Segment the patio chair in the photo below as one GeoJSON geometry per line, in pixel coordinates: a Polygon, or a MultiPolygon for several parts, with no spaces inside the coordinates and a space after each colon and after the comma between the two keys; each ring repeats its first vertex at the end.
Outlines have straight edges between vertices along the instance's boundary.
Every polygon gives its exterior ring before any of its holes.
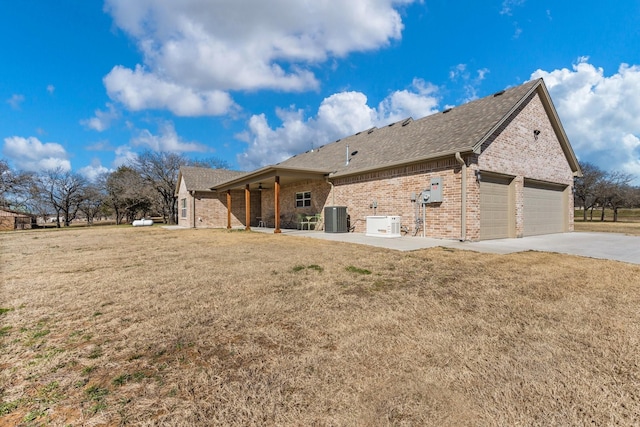
{"type": "Polygon", "coordinates": [[[315,214],[313,215],[305,215],[304,218],[305,218],[303,222],[302,223],[302,227],[303,231],[306,224],[308,230],[311,230],[312,225],[315,231],[316,230],[318,229],[318,224],[321,219],[321,215],[319,214],[315,214]]]}
{"type": "Polygon", "coordinates": [[[262,226],[265,227],[270,228],[275,227],[275,216],[273,212],[267,213],[261,217],[262,226]]]}
{"type": "Polygon", "coordinates": [[[284,213],[283,215],[280,216],[281,220],[281,227],[284,228],[290,229],[295,227],[296,228],[298,227],[298,223],[296,214],[292,214],[287,217],[284,213]]]}
{"type": "Polygon", "coordinates": [[[315,215],[314,231],[315,230],[319,230],[323,229],[323,220],[321,212],[315,215]]]}
{"type": "Polygon", "coordinates": [[[300,213],[296,213],[294,222],[295,220],[296,229],[300,229],[299,230],[303,229],[303,226],[306,220],[305,215],[300,213]]]}

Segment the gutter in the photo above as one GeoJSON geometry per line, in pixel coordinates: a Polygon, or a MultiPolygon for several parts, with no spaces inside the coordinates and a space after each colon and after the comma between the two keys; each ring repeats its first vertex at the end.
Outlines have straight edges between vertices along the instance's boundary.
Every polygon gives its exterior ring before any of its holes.
{"type": "Polygon", "coordinates": [[[193,190],[189,192],[191,196],[192,200],[192,228],[197,228],[196,225],[196,195],[195,197],[196,192],[197,191],[193,190]]]}
{"type": "MultiPolygon", "coordinates": [[[[408,166],[421,163],[428,161],[434,161],[448,158],[456,154],[454,151],[445,151],[437,153],[431,154],[426,156],[415,158],[408,161],[406,159],[380,165],[368,166],[360,168],[354,169],[330,172],[329,176],[332,178],[342,178],[355,175],[374,172],[402,166],[408,166]]],[[[472,153],[473,149],[464,149],[464,151],[457,152],[458,154],[463,153],[472,153]]]]}
{"type": "Polygon", "coordinates": [[[335,195],[334,186],[333,182],[329,180],[329,177],[326,177],[325,180],[331,187],[332,202],[332,206],[335,206],[335,195]]]}
{"type": "Polygon", "coordinates": [[[467,167],[466,163],[462,157],[461,158],[460,152],[456,152],[455,155],[456,160],[460,163],[462,168],[461,173],[462,177],[461,186],[461,234],[460,241],[466,241],[466,220],[467,202],[467,167]]]}

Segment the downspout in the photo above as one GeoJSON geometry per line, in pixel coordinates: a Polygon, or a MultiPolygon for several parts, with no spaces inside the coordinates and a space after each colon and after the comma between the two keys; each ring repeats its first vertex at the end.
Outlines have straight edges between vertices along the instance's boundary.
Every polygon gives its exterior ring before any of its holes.
{"type": "Polygon", "coordinates": [[[332,206],[335,206],[335,199],[334,186],[333,182],[330,181],[328,177],[325,180],[331,187],[332,202],[332,206]]]}
{"type": "Polygon", "coordinates": [[[460,152],[456,152],[455,155],[456,160],[460,163],[462,168],[461,171],[461,234],[460,241],[466,241],[466,217],[467,205],[466,201],[467,197],[467,167],[466,163],[462,157],[461,158],[460,152]]]}
{"type": "Polygon", "coordinates": [[[192,197],[192,225],[193,223],[192,228],[196,228],[196,202],[195,191],[191,191],[190,193],[192,197]]]}

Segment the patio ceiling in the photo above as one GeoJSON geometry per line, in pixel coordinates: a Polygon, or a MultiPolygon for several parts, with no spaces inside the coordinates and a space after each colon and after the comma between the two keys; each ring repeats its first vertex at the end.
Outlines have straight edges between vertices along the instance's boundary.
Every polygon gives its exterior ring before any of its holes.
{"type": "Polygon", "coordinates": [[[220,192],[235,189],[245,189],[247,184],[251,190],[257,190],[261,184],[262,189],[274,188],[276,177],[279,177],[280,185],[284,185],[302,180],[317,179],[325,179],[331,171],[296,168],[286,168],[274,166],[269,166],[264,168],[254,171],[233,180],[228,181],[211,188],[211,190],[220,192]]]}

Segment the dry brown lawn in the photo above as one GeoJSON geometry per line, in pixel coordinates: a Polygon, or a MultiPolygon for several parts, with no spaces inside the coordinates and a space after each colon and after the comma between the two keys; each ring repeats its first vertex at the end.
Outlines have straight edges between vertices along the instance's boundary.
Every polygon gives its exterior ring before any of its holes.
{"type": "Polygon", "coordinates": [[[548,253],[529,252],[503,256],[438,248],[408,253],[288,236],[216,230],[169,231],[159,227],[141,228],[106,228],[0,233],[1,282],[0,425],[139,425],[143,426],[264,425],[601,425],[638,425],[640,419],[640,266],[548,253]]]}

